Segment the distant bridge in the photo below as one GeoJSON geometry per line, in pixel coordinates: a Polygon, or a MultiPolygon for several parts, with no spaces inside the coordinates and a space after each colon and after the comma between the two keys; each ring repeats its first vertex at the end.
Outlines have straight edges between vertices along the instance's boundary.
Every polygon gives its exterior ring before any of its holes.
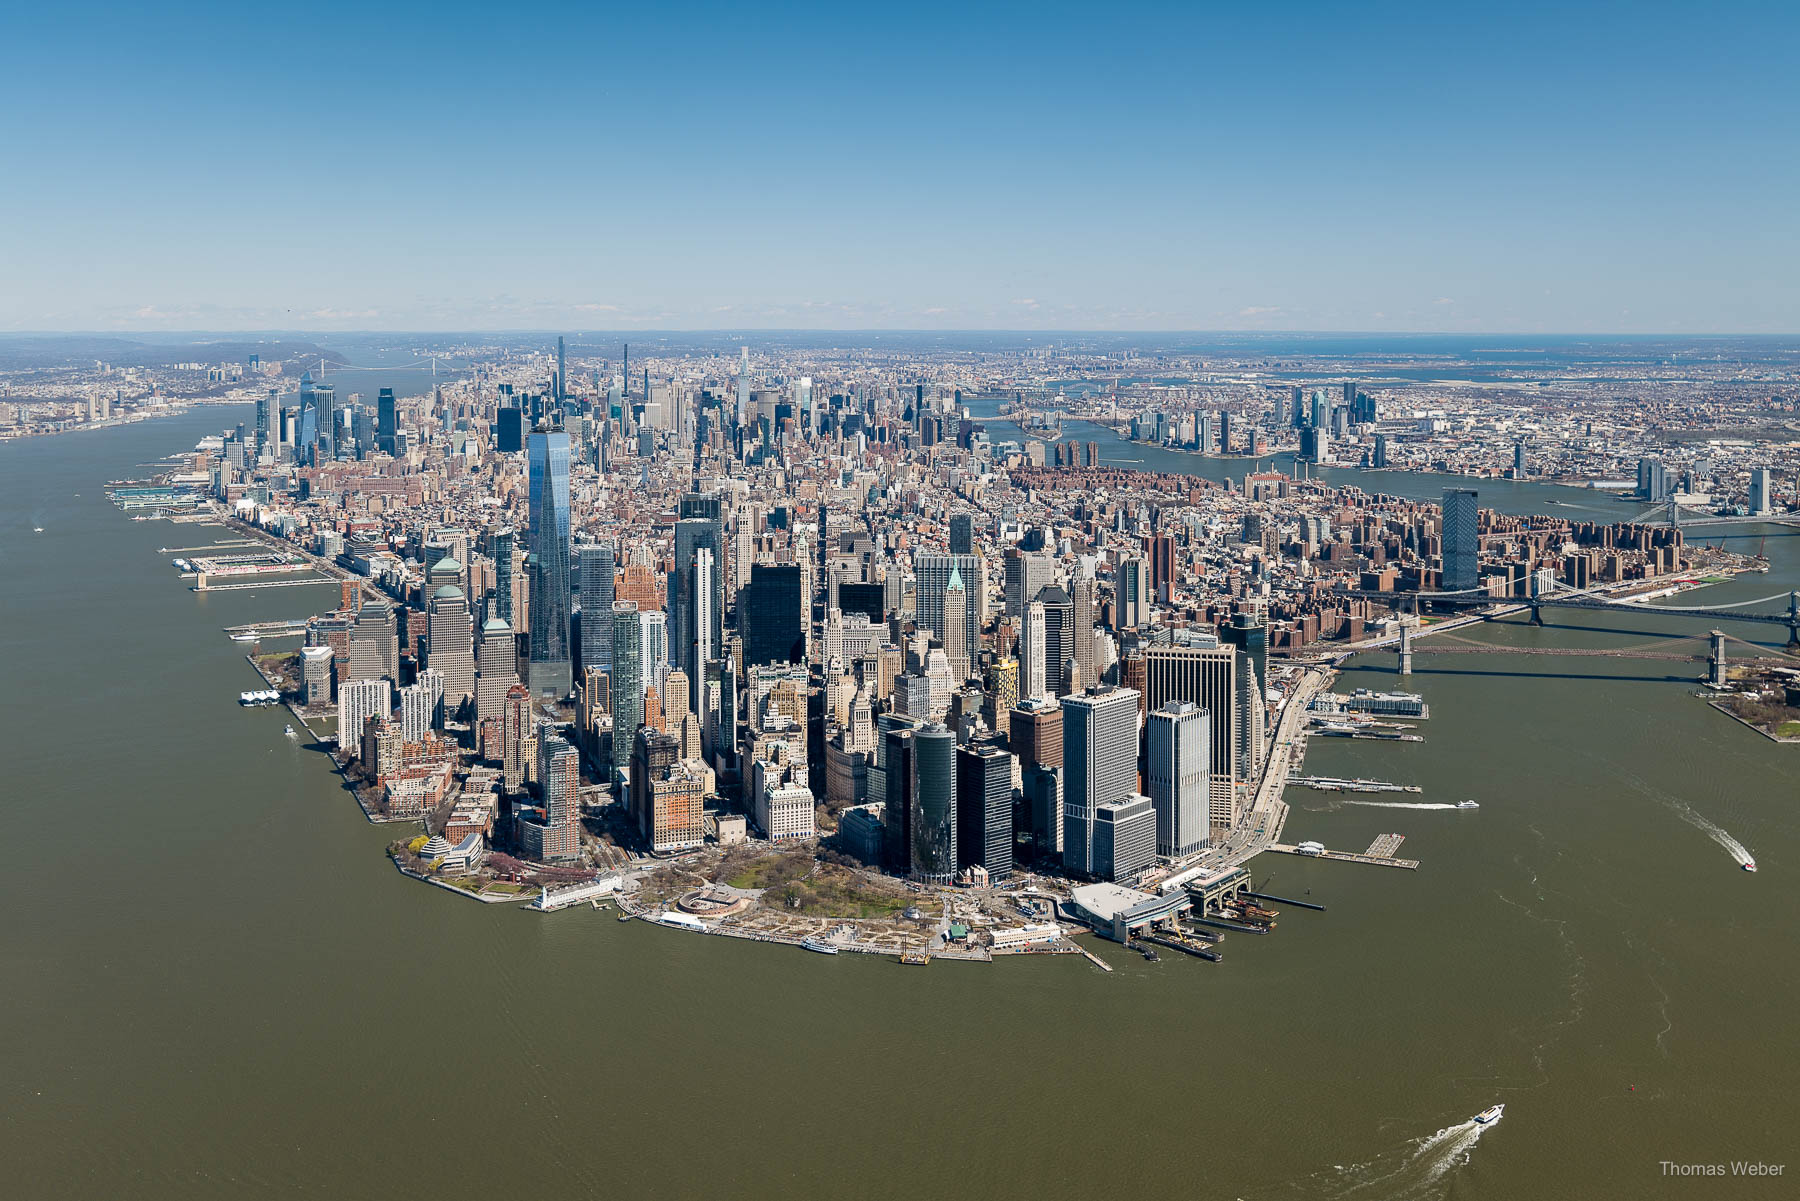
{"type": "Polygon", "coordinates": [[[1683,507],[1671,496],[1664,502],[1648,509],[1632,520],[1630,524],[1654,527],[1680,528],[1762,524],[1800,526],[1800,512],[1758,515],[1719,515],[1707,513],[1683,513],[1683,507]]]}

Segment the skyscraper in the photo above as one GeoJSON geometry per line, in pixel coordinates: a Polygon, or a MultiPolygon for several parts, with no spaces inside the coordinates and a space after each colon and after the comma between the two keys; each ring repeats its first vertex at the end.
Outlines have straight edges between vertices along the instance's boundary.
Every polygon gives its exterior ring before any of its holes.
{"type": "Polygon", "coordinates": [[[1096,583],[1091,569],[1085,565],[1078,565],[1071,584],[1072,620],[1072,657],[1079,670],[1080,686],[1085,687],[1097,683],[1094,656],[1094,630],[1097,614],[1096,583]]]}
{"type": "Polygon", "coordinates": [[[1457,591],[1475,588],[1478,584],[1479,536],[1477,492],[1469,489],[1444,490],[1442,502],[1443,529],[1442,533],[1443,555],[1442,590],[1457,591]]]}
{"type": "Polygon", "coordinates": [[[1772,510],[1772,473],[1769,467],[1758,467],[1751,470],[1748,498],[1749,514],[1758,516],[1769,514],[1772,510]]]}
{"type": "Polygon", "coordinates": [[[495,563],[495,602],[494,613],[500,619],[510,624],[515,620],[513,589],[513,579],[517,569],[516,558],[516,533],[510,526],[496,532],[493,541],[493,556],[495,563]]]}
{"type": "Polygon", "coordinates": [[[338,689],[338,744],[340,751],[352,753],[360,744],[365,721],[371,717],[387,717],[391,712],[389,682],[380,679],[348,680],[338,689]]]}
{"type": "Polygon", "coordinates": [[[564,337],[558,335],[557,342],[557,366],[554,397],[559,404],[567,399],[564,337]]]}
{"type": "Polygon", "coordinates": [[[1210,714],[1187,701],[1173,701],[1147,715],[1147,790],[1155,810],[1157,852],[1163,856],[1180,857],[1192,854],[1210,844],[1209,813],[1210,714]]]}
{"type": "Polygon", "coordinates": [[[675,561],[668,579],[668,607],[677,664],[693,678],[698,678],[705,659],[695,649],[703,644],[717,649],[722,639],[723,586],[715,565],[723,562],[724,542],[720,498],[715,494],[691,494],[681,497],[680,518],[676,523],[674,541],[675,561]],[[703,599],[692,595],[694,567],[698,551],[709,550],[713,567],[708,573],[708,594],[703,599]],[[697,627],[696,618],[704,611],[708,625],[704,632],[697,627]]]}
{"type": "Polygon", "coordinates": [[[749,421],[749,364],[747,345],[741,347],[741,358],[737,389],[736,424],[741,428],[749,421]]]}
{"type": "Polygon", "coordinates": [[[1176,645],[1152,645],[1145,653],[1146,702],[1150,711],[1160,710],[1170,701],[1188,701],[1209,714],[1210,779],[1209,784],[1210,826],[1216,839],[1236,825],[1239,787],[1246,775],[1239,758],[1240,741],[1237,735],[1238,704],[1237,651],[1212,639],[1176,645]]]}
{"type": "Polygon", "coordinates": [[[1095,811],[1101,806],[1126,801],[1136,793],[1139,694],[1133,689],[1113,688],[1065,698],[1062,703],[1064,768],[1064,862],[1066,870],[1087,876],[1095,873],[1094,842],[1095,811]]]}
{"type": "Polygon", "coordinates": [[[961,747],[957,751],[957,868],[979,865],[987,870],[990,882],[1002,880],[1012,873],[1013,861],[1012,755],[991,745],[961,747]]]}
{"type": "Polygon", "coordinates": [[[580,659],[583,667],[610,671],[613,642],[616,554],[611,543],[586,543],[579,548],[580,587],[582,607],[580,659]]]}
{"type": "Polygon", "coordinates": [[[442,674],[444,681],[444,702],[447,712],[454,712],[475,695],[475,672],[472,619],[464,593],[454,585],[444,584],[433,595],[429,606],[427,660],[430,668],[442,674]]]}
{"type": "Polygon", "coordinates": [[[1015,548],[1008,550],[1004,560],[1005,613],[1008,617],[1023,617],[1026,606],[1037,597],[1038,593],[1054,580],[1054,564],[1047,556],[1019,551],[1015,548]]]}
{"type": "Polygon", "coordinates": [[[966,635],[967,606],[966,593],[959,570],[953,566],[948,586],[943,594],[942,615],[943,628],[941,639],[950,662],[953,678],[958,684],[967,680],[970,668],[969,641],[966,635]]]}
{"type": "Polygon", "coordinates": [[[531,584],[529,656],[530,666],[529,685],[539,700],[559,701],[572,691],[573,679],[569,642],[571,625],[569,435],[560,429],[537,429],[529,436],[529,532],[531,584]]]}
{"type": "Polygon", "coordinates": [[[349,633],[349,674],[351,679],[385,678],[391,681],[399,680],[399,654],[394,607],[385,601],[364,597],[349,633]]]}
{"type": "Polygon", "coordinates": [[[975,656],[985,618],[985,563],[980,555],[921,552],[913,559],[917,585],[916,618],[920,628],[930,630],[944,646],[953,664],[961,662],[964,675],[975,656]],[[950,647],[944,608],[953,575],[960,575],[963,629],[959,632],[960,649],[950,647]]]}
{"type": "Polygon", "coordinates": [[[1046,687],[1057,695],[1067,695],[1072,691],[1070,670],[1074,651],[1074,618],[1073,603],[1068,593],[1061,587],[1053,584],[1043,589],[1035,600],[1044,610],[1045,630],[1043,665],[1046,687]]]}
{"type": "Polygon", "coordinates": [[[378,390],[376,443],[377,449],[391,456],[395,454],[397,427],[397,406],[393,388],[383,387],[378,390]]]}
{"type": "Polygon", "coordinates": [[[956,736],[943,725],[934,723],[914,732],[913,744],[915,764],[911,797],[911,843],[910,878],[924,884],[947,884],[953,882],[957,864],[957,802],[955,760],[956,736]]]}
{"type": "Polygon", "coordinates": [[[973,516],[966,513],[951,515],[949,527],[950,554],[955,555],[973,555],[973,516]]]}
{"type": "Polygon", "coordinates": [[[615,746],[626,745],[644,719],[644,678],[642,670],[642,636],[640,631],[638,606],[635,601],[624,600],[613,603],[613,633],[611,691],[615,746]]]}
{"type": "Polygon", "coordinates": [[[529,691],[524,685],[516,685],[508,690],[502,702],[501,725],[501,744],[504,786],[507,792],[516,794],[524,788],[528,773],[528,764],[531,751],[531,703],[529,691]]]}
{"type": "Polygon", "coordinates": [[[477,658],[476,717],[478,722],[499,717],[507,693],[518,683],[515,642],[511,625],[496,616],[484,624],[477,658]]]}
{"type": "Polygon", "coordinates": [[[1146,625],[1150,619],[1151,588],[1148,567],[1143,558],[1132,556],[1120,561],[1116,574],[1116,620],[1120,629],[1131,629],[1146,625]]]}
{"type": "Polygon", "coordinates": [[[806,650],[806,625],[810,620],[810,601],[805,595],[803,566],[796,564],[773,564],[757,563],[752,566],[748,584],[739,594],[738,607],[745,666],[794,663],[804,662],[806,650]]]}
{"type": "Polygon", "coordinates": [[[1021,630],[1020,645],[1020,691],[1022,699],[1039,699],[1052,695],[1046,666],[1047,644],[1047,620],[1044,604],[1034,600],[1027,605],[1021,630]]]}

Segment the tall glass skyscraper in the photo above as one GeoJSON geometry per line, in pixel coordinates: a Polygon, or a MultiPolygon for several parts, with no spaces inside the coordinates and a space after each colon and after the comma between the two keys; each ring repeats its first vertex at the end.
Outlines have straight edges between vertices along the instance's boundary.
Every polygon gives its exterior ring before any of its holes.
{"type": "Polygon", "coordinates": [[[571,607],[570,554],[570,444],[567,432],[541,429],[533,432],[528,440],[529,500],[530,607],[529,686],[539,700],[559,700],[568,695],[573,687],[570,647],[571,607]]]}
{"type": "Polygon", "coordinates": [[[642,665],[642,639],[637,602],[623,599],[613,604],[613,642],[610,690],[616,747],[625,745],[644,721],[644,689],[642,665]]]}
{"type": "Polygon", "coordinates": [[[1479,530],[1477,491],[1464,489],[1444,490],[1442,498],[1443,527],[1442,532],[1443,559],[1442,590],[1457,591],[1475,588],[1478,584],[1479,530]]]}
{"type": "Polygon", "coordinates": [[[585,544],[579,548],[580,583],[582,600],[581,663],[584,668],[596,668],[610,673],[612,660],[613,624],[613,605],[615,597],[615,549],[610,543],[585,544]]]}

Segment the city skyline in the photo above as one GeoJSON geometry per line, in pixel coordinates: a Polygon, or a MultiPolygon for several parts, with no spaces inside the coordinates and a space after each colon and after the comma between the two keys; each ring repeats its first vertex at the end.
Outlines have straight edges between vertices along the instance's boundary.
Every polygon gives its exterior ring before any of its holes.
{"type": "Polygon", "coordinates": [[[1096,39],[1074,9],[951,11],[890,23],[824,8],[749,16],[712,4],[679,15],[541,6],[506,24],[454,7],[366,12],[328,4],[295,15],[193,7],[149,16],[106,5],[103,22],[43,9],[21,19],[31,53],[0,86],[10,111],[31,114],[11,143],[14,176],[0,252],[14,286],[0,305],[0,330],[766,329],[1269,330],[1631,333],[1790,332],[1800,328],[1795,233],[1787,211],[1800,169],[1776,148],[1799,113],[1776,58],[1800,19],[1790,7],[1737,3],[1697,25],[1684,7],[1513,6],[1486,15],[1397,5],[1373,14],[1306,4],[1276,13],[1154,7],[1096,39]],[[534,69],[529,88],[512,78],[552,31],[560,44],[592,48],[581,69],[534,69]],[[270,87],[271,55],[321,81],[318,88],[270,87]]]}

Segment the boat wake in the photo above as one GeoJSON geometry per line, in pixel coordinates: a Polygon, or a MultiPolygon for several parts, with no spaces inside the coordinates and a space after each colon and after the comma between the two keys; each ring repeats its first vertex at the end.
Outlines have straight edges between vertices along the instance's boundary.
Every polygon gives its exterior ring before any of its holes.
{"type": "MultiPolygon", "coordinates": [[[[1345,1166],[1318,1174],[1300,1185],[1298,1193],[1339,1201],[1427,1201],[1447,1195],[1445,1177],[1467,1162],[1486,1128],[1472,1119],[1442,1129],[1428,1136],[1409,1141],[1404,1147],[1365,1163],[1345,1166]]],[[[1294,1195],[1296,1190],[1290,1187],[1280,1195],[1294,1195]]]]}
{"type": "Polygon", "coordinates": [[[1724,829],[1680,802],[1674,807],[1677,814],[1690,824],[1703,831],[1732,857],[1740,867],[1753,863],[1753,857],[1739,841],[1724,829]]]}
{"type": "Polygon", "coordinates": [[[1345,799],[1344,804],[1374,807],[1415,810],[1456,810],[1460,807],[1454,804],[1359,800],[1345,799]]]}

